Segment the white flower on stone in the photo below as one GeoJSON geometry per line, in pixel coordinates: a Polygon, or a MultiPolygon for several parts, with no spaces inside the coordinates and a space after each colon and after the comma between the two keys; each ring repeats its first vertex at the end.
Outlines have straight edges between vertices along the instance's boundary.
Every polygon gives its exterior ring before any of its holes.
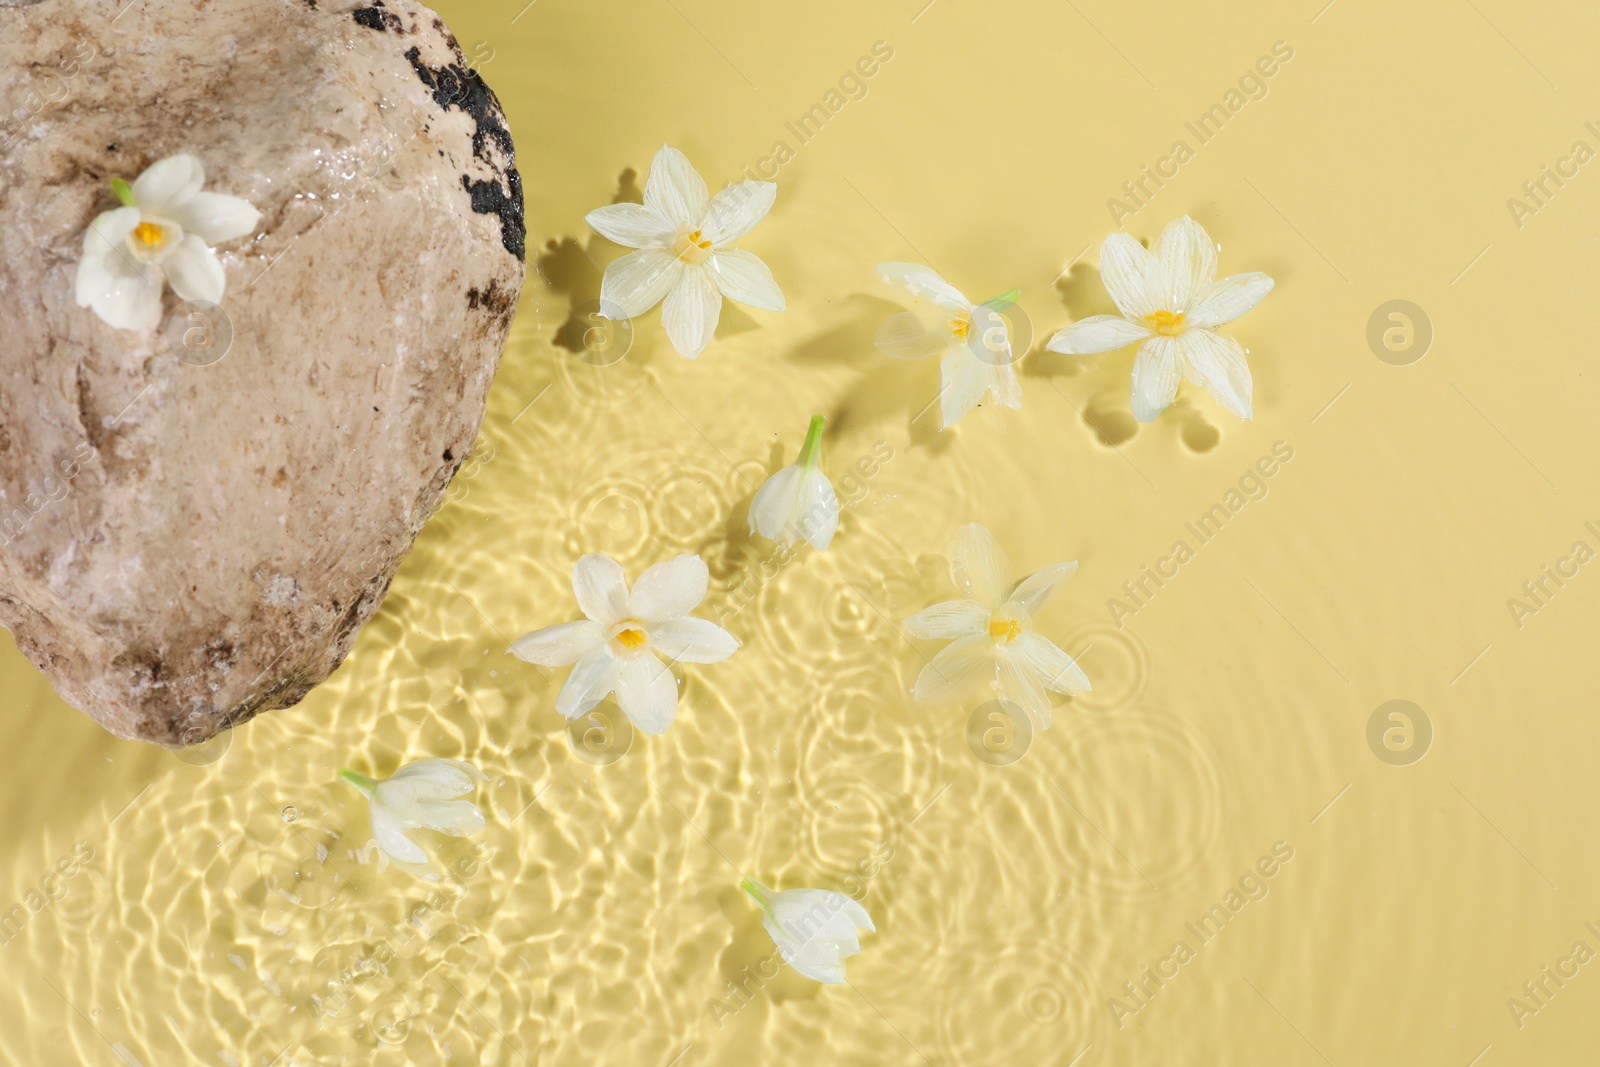
{"type": "Polygon", "coordinates": [[[797,461],[772,475],[756,493],[749,511],[749,529],[786,547],[804,539],[820,551],[826,549],[837,529],[840,509],[836,493],[827,476],[819,469],[824,418],[819,414],[812,418],[797,461]]]}
{"type": "Polygon", "coordinates": [[[1273,278],[1256,271],[1216,280],[1217,247],[1199,224],[1185,215],[1167,225],[1150,251],[1125,232],[1108,236],[1100,249],[1099,266],[1107,291],[1123,316],[1094,315],[1059,330],[1046,345],[1049,350],[1069,354],[1097,354],[1143,340],[1132,370],[1132,412],[1140,422],[1152,422],[1174,399],[1181,376],[1204,388],[1226,411],[1248,420],[1252,415],[1252,379],[1241,344],[1214,328],[1249,312],[1274,286],[1273,278]]]}
{"type": "Polygon", "coordinates": [[[958,534],[950,556],[952,580],[964,598],[935,604],[904,620],[905,629],[915,638],[951,640],[920,672],[912,694],[918,702],[940,703],[961,698],[987,680],[995,683],[1003,698],[1021,706],[1043,730],[1050,726],[1052,705],[1046,689],[1064,693],[1091,690],[1091,682],[1071,656],[1033,630],[1032,617],[1077,569],[1076,561],[1054,564],[1016,582],[1010,562],[989,531],[979,524],[968,524],[958,534]]]}
{"type": "Polygon", "coordinates": [[[843,984],[846,980],[843,960],[860,952],[858,933],[861,929],[876,932],[871,918],[858,902],[839,892],[811,889],[791,889],[776,894],[751,878],[741,880],[740,887],[762,908],[764,927],[772,938],[782,958],[800,974],[815,981],[830,984],[843,984]]]}
{"type": "Polygon", "coordinates": [[[664,300],[662,319],[668,338],[681,355],[693,359],[707,346],[717,325],[723,296],[750,306],[778,311],[787,310],[784,298],[766,265],[753,254],[731,247],[767,214],[776,196],[775,183],[749,180],[733,184],[710,198],[705,183],[680,151],[664,145],[654,158],[643,192],[644,204],[612,204],[592,211],[585,219],[597,231],[614,242],[637,250],[608,264],[601,283],[600,314],[608,318],[634,318],[664,300]]]}
{"type": "Polygon", "coordinates": [[[76,300],[116,329],[150,330],[160,322],[163,285],[169,283],[181,299],[211,305],[219,304],[225,292],[225,274],[212,245],[249,235],[259,222],[260,214],[247,200],[231,195],[203,191],[204,173],[202,162],[193,155],[177,154],[153,163],[131,185],[117,177],[111,183],[121,207],[97,215],[86,232],[76,279],[76,300]]]}
{"type": "Polygon", "coordinates": [[[739,647],[739,641],[715,623],[688,615],[705,597],[710,579],[707,567],[698,555],[684,554],[645,569],[630,592],[620,565],[607,554],[581,556],[573,570],[573,589],[586,619],[547,627],[519,638],[509,650],[520,659],[550,668],[576,664],[557,696],[556,709],[569,720],[582,716],[614,690],[620,708],[641,732],[661,735],[677,716],[677,680],[660,657],[688,663],[715,663],[730,657],[739,647]]]}
{"type": "Polygon", "coordinates": [[[919,359],[941,354],[941,428],[949,428],[991,394],[999,405],[1020,410],[1021,395],[1007,323],[1000,313],[1016,301],[1017,290],[981,304],[974,304],[931,269],[915,264],[886,262],[875,267],[884,282],[907,290],[919,301],[913,310],[889,316],[876,332],[875,345],[883,353],[897,359],[919,359]]]}
{"type": "Polygon", "coordinates": [[[429,857],[410,834],[417,829],[429,829],[456,837],[479,833],[486,823],[480,809],[467,797],[486,776],[472,764],[456,760],[428,757],[408,763],[387,779],[377,781],[347,769],[338,775],[368,797],[374,838],[381,849],[398,862],[417,864],[427,863],[429,857]]]}

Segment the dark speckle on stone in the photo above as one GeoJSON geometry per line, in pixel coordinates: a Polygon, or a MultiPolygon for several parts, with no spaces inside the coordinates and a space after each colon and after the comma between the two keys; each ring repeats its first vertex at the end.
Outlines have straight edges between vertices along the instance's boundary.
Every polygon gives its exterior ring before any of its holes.
{"type": "MultiPolygon", "coordinates": [[[[520,177],[516,168],[513,142],[498,100],[476,71],[459,62],[431,68],[422,62],[420,48],[412,47],[405,54],[418,77],[429,89],[436,103],[445,110],[455,107],[474,120],[473,155],[504,179],[473,181],[470,175],[463,175],[462,186],[469,194],[474,212],[495,215],[501,220],[503,246],[520,261],[525,261],[525,241],[524,200],[520,177]]],[[[465,60],[456,48],[456,59],[465,60]]]]}
{"type": "Polygon", "coordinates": [[[442,457],[444,461],[449,462],[453,460],[453,453],[451,449],[447,448],[443,452],[442,457]]]}
{"type": "Polygon", "coordinates": [[[402,31],[403,26],[398,15],[385,9],[383,0],[373,0],[372,6],[356,9],[352,14],[353,19],[363,26],[380,32],[386,30],[398,33],[402,31]]]}

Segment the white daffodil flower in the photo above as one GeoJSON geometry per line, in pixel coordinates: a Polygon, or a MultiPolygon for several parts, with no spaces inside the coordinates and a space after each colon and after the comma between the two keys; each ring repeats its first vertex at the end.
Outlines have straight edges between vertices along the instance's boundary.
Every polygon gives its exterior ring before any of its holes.
{"type": "Polygon", "coordinates": [[[1091,682],[1072,657],[1032,629],[1031,617],[1077,569],[1076,561],[1054,564],[1016,582],[1010,562],[989,531],[979,524],[968,524],[958,534],[950,556],[952,581],[965,598],[935,604],[904,620],[905,629],[917,639],[951,639],[949,643],[921,670],[912,694],[918,702],[939,703],[963,697],[987,679],[994,682],[1003,697],[1026,710],[1042,730],[1050,726],[1052,705],[1046,689],[1064,693],[1092,690],[1091,682]]]}
{"type": "Polygon", "coordinates": [[[973,304],[932,269],[909,263],[884,263],[875,268],[884,282],[908,290],[919,303],[913,310],[889,316],[879,328],[874,345],[886,355],[899,359],[919,359],[941,354],[941,429],[951,426],[991,394],[998,404],[1015,410],[1021,407],[1021,387],[1012,364],[1014,359],[1007,323],[1000,313],[1016,301],[1017,290],[982,304],[973,304]]]}
{"type": "Polygon", "coordinates": [[[858,902],[839,892],[811,889],[791,889],[776,894],[751,878],[741,880],[740,886],[762,909],[764,927],[771,937],[784,961],[805,977],[826,984],[842,984],[846,981],[843,960],[860,952],[858,930],[876,931],[871,918],[858,902]]]}
{"type": "Polygon", "coordinates": [[[797,461],[772,475],[755,494],[749,512],[749,529],[785,547],[803,539],[820,551],[827,548],[837,529],[840,509],[836,493],[829,479],[819,468],[824,417],[818,414],[812,418],[797,461]]]}
{"type": "Polygon", "coordinates": [[[1132,371],[1132,412],[1139,422],[1151,422],[1173,402],[1181,376],[1204,388],[1225,410],[1244,419],[1252,418],[1252,379],[1242,345],[1214,328],[1249,312],[1275,286],[1272,278],[1257,271],[1216,279],[1217,247],[1199,224],[1185,215],[1167,225],[1150,251],[1125,232],[1108,236],[1100,249],[1099,267],[1107,291],[1123,316],[1094,315],[1059,330],[1046,345],[1049,350],[1069,354],[1089,354],[1110,351],[1142,340],[1132,371]]]}
{"type": "Polygon", "coordinates": [[[715,663],[730,657],[741,645],[730,633],[709,621],[688,615],[705,597],[710,579],[707,567],[698,555],[684,554],[645,569],[630,592],[621,566],[607,554],[581,556],[573,570],[573,589],[586,619],[547,627],[519,638],[509,650],[518,658],[550,668],[576,664],[557,697],[556,709],[569,720],[583,715],[614,690],[619,706],[637,729],[648,734],[662,734],[676,717],[678,692],[675,677],[658,655],[689,663],[715,663]]]}
{"type": "Polygon", "coordinates": [[[202,190],[204,175],[202,162],[193,155],[178,154],[153,163],[131,185],[117,177],[110,182],[121,207],[99,214],[86,231],[76,281],[76,303],[90,308],[107,323],[119,329],[149,330],[160,322],[163,285],[168,282],[181,299],[212,305],[219,304],[225,292],[225,274],[212,245],[245,236],[255,229],[261,214],[246,199],[202,190]]]}
{"type": "Polygon", "coordinates": [[[732,184],[710,198],[705,183],[680,151],[664,145],[654,157],[644,189],[644,204],[618,203],[596,209],[585,217],[590,226],[615,243],[637,249],[608,264],[601,283],[600,314],[607,318],[637,317],[664,299],[662,321],[672,346],[683,356],[693,359],[707,346],[717,325],[723,296],[750,306],[777,311],[787,310],[784,298],[766,265],[751,253],[730,247],[766,215],[776,196],[775,183],[749,180],[732,184]]]}
{"type": "Polygon", "coordinates": [[[409,834],[423,828],[454,836],[466,836],[480,832],[486,823],[480,809],[466,798],[486,776],[472,764],[456,760],[428,757],[408,763],[387,779],[375,780],[347,769],[338,775],[368,797],[373,835],[379,847],[393,859],[406,863],[427,864],[429,856],[409,834]]]}

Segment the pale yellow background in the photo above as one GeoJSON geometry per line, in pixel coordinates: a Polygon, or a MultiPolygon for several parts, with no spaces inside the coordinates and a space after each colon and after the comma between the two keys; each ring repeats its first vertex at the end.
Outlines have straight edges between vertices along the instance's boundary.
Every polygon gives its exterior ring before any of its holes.
{"type": "Polygon", "coordinates": [[[510,112],[526,189],[531,275],[476,453],[344,668],[300,705],[249,724],[209,766],[110,737],[65,705],[8,645],[0,793],[0,910],[20,900],[80,840],[95,856],[0,954],[0,1058],[16,1063],[836,1065],[1544,1065],[1592,1063],[1600,1033],[1600,962],[1589,963],[1519,1028],[1505,1002],[1600,926],[1595,639],[1600,563],[1587,565],[1519,629],[1506,602],[1600,524],[1594,409],[1600,163],[1589,163],[1519,228],[1506,201],[1600,122],[1593,5],[1473,0],[1193,3],[642,0],[460,1],[441,10],[510,112]],[[1251,350],[1256,420],[1241,424],[1189,386],[1161,420],[1128,436],[1129,351],[1079,359],[1041,353],[1048,332],[1108,306],[1093,266],[1115,196],[1280,40],[1294,57],[1125,227],[1141,239],[1188,212],[1220,243],[1222,271],[1266,270],[1278,288],[1230,330],[1251,350]],[[672,353],[651,311],[622,363],[592,367],[566,348],[615,248],[590,234],[583,214],[636,188],[663,141],[683,149],[715,189],[782,141],[794,148],[771,216],[742,243],[773,267],[789,312],[736,311],[697,363],[672,353]],[[576,616],[567,574],[586,551],[611,551],[631,573],[683,550],[701,552],[714,572],[708,615],[727,614],[745,647],[724,665],[686,667],[678,724],[604,767],[576,759],[552,702],[561,677],[503,654],[518,633],[576,616]],[[1038,621],[1096,680],[1014,766],[988,766],[966,747],[967,706],[913,707],[905,694],[927,654],[895,622],[950,592],[941,552],[965,521],[988,524],[1023,570],[1077,558],[1079,575],[1038,621]],[[935,365],[894,363],[872,351],[871,334],[896,301],[870,268],[890,259],[928,261],[976,300],[1016,287],[1036,333],[1019,413],[987,408],[935,435],[935,365]],[[364,805],[333,776],[345,764],[380,774],[425,753],[473,759],[490,773],[486,865],[408,937],[395,926],[429,897],[426,885],[375,862],[364,805]],[[878,925],[839,988],[782,976],[722,1026],[708,1003],[769,948],[737,880],[840,889],[861,861],[888,853],[862,897],[878,925]],[[776,567],[742,529],[750,492],[826,413],[826,466],[836,477],[887,449],[829,550],[776,567]],[[1294,457],[1122,630],[1106,606],[1280,440],[1294,457]],[[1391,698],[1419,704],[1435,730],[1425,759],[1391,767],[1367,747],[1367,718],[1391,698]],[[1421,362],[1392,367],[1367,347],[1368,316],[1396,298],[1424,308],[1435,337],[1421,362]],[[1184,930],[1280,840],[1294,856],[1209,945],[1184,930]],[[786,128],[880,40],[894,58],[803,148],[786,128]],[[1106,1002],[1183,937],[1198,954],[1123,1027],[1106,1002]],[[339,1011],[318,1021],[309,997],[345,990],[339,1011]]]}

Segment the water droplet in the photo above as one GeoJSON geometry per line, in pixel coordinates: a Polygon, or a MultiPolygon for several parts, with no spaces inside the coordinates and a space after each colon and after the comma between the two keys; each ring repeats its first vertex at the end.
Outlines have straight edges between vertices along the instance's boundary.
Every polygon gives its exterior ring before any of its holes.
{"type": "Polygon", "coordinates": [[[298,819],[300,814],[297,808],[292,805],[284,807],[281,811],[281,816],[286,823],[292,823],[298,819]]]}

